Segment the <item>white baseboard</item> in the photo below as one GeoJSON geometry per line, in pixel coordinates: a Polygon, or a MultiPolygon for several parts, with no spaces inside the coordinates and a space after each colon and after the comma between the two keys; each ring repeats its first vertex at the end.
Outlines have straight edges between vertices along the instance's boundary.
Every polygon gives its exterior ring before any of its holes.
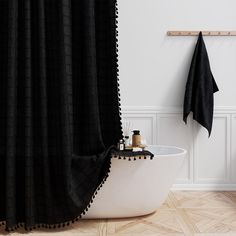
{"type": "Polygon", "coordinates": [[[174,184],[172,188],[170,189],[173,191],[236,191],[236,184],[174,184]]]}

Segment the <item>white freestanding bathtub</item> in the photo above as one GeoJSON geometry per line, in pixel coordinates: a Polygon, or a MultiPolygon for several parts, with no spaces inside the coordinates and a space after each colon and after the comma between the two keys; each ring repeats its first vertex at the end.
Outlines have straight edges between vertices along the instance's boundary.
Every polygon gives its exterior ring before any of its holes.
{"type": "Polygon", "coordinates": [[[158,207],[163,203],[167,196],[171,187],[175,180],[183,164],[186,154],[186,150],[177,147],[161,146],[148,146],[146,149],[150,151],[154,154],[153,160],[147,159],[138,159],[135,161],[120,160],[117,158],[112,158],[111,163],[111,171],[108,178],[98,193],[87,213],[83,218],[85,219],[106,218],[119,218],[139,216],[149,214],[157,210],[158,207]]]}

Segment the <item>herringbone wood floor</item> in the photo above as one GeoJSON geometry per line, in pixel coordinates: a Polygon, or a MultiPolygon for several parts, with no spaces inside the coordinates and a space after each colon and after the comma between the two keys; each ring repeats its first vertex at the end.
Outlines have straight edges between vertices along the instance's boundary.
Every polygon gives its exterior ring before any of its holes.
{"type": "MultiPolygon", "coordinates": [[[[56,233],[56,235],[70,236],[158,236],[162,235],[169,236],[228,236],[236,236],[236,192],[171,192],[170,193],[165,203],[158,209],[156,213],[147,216],[134,218],[122,219],[98,220],[82,220],[68,228],[58,231],[36,231],[29,233],[30,235],[39,236],[51,235],[56,233]]],[[[12,234],[17,235],[24,233],[24,231],[19,231],[12,234]]],[[[5,234],[5,231],[0,231],[0,233],[5,234]]]]}

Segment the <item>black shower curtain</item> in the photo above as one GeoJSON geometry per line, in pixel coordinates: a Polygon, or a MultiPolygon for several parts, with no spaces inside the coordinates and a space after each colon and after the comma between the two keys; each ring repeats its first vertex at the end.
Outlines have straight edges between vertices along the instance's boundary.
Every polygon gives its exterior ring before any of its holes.
{"type": "Polygon", "coordinates": [[[122,136],[119,108],[119,92],[117,80],[116,25],[116,0],[0,0],[0,7],[0,179],[0,220],[7,230],[13,230],[20,226],[30,229],[37,227],[60,227],[73,222],[81,215],[85,213],[96,190],[105,179],[109,170],[109,150],[122,136]]]}

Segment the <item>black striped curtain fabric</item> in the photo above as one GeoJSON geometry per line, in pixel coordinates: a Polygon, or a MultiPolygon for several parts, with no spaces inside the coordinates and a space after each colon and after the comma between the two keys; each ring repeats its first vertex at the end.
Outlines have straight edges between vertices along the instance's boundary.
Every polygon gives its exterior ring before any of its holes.
{"type": "Polygon", "coordinates": [[[13,230],[21,226],[28,230],[37,227],[60,227],[75,221],[80,215],[85,213],[91,202],[97,188],[108,175],[110,160],[109,150],[122,136],[119,108],[119,91],[117,79],[116,0],[0,0],[0,7],[0,179],[0,223],[8,230],[13,230]]]}

